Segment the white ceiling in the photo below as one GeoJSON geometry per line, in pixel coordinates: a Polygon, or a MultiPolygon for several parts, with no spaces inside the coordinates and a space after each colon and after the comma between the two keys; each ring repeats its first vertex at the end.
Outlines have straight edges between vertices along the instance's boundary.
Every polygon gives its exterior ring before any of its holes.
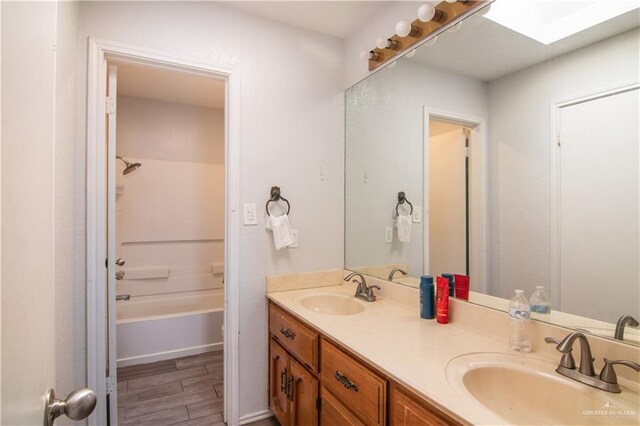
{"type": "Polygon", "coordinates": [[[158,68],[145,67],[126,63],[118,63],[118,83],[117,90],[119,95],[129,96],[162,101],[218,109],[225,109],[225,82],[211,77],[183,72],[179,72],[158,68]]]}
{"type": "Polygon", "coordinates": [[[485,81],[490,81],[536,64],[638,27],[640,23],[640,10],[635,10],[609,20],[549,45],[545,45],[500,25],[480,15],[475,15],[465,20],[459,30],[454,33],[446,32],[440,35],[433,46],[424,45],[417,49],[415,56],[411,59],[439,68],[485,81]]]}
{"type": "Polygon", "coordinates": [[[398,3],[393,1],[229,1],[224,5],[266,18],[343,39],[355,32],[363,25],[379,10],[390,3],[398,3]]]}

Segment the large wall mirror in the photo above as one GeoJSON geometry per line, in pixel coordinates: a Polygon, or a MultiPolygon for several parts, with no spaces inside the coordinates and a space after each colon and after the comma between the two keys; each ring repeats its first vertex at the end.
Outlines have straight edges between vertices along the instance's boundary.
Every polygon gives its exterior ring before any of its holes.
{"type": "MultiPolygon", "coordinates": [[[[515,289],[523,289],[529,298],[537,286],[544,286],[551,300],[552,312],[539,319],[613,338],[617,321],[626,314],[640,320],[640,149],[640,10],[619,6],[628,2],[518,2],[499,0],[478,12],[350,88],[346,94],[346,268],[403,285],[417,286],[422,274],[460,273],[471,276],[471,302],[506,310],[515,289]]],[[[630,319],[622,338],[631,344],[640,344],[639,330],[630,319]]]]}

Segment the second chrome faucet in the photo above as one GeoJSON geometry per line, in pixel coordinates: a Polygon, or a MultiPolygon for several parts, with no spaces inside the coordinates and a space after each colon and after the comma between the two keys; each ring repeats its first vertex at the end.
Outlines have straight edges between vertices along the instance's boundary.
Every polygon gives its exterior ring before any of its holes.
{"type": "Polygon", "coordinates": [[[369,302],[373,302],[376,300],[376,296],[373,292],[373,288],[380,290],[380,286],[376,285],[367,286],[365,277],[361,273],[353,272],[343,279],[346,281],[352,281],[358,285],[356,290],[355,297],[369,302]],[[360,278],[360,280],[357,279],[356,276],[360,278]]]}
{"type": "Polygon", "coordinates": [[[623,360],[610,360],[604,358],[605,364],[598,377],[595,373],[592,354],[589,343],[586,336],[580,332],[573,332],[560,341],[550,337],[545,337],[545,342],[556,344],[556,349],[563,354],[559,365],[555,370],[560,374],[590,386],[609,392],[616,393],[620,393],[621,391],[613,365],[618,364],[630,367],[640,372],[640,364],[631,361],[623,360]],[[575,361],[572,355],[573,344],[577,339],[580,343],[581,347],[580,358],[580,365],[578,370],[575,369],[575,361]]]}

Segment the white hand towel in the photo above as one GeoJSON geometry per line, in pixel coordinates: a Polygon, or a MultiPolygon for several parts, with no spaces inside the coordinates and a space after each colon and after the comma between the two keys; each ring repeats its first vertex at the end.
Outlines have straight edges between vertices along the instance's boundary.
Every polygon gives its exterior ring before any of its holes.
{"type": "Polygon", "coordinates": [[[399,241],[407,243],[410,242],[412,222],[411,217],[412,216],[398,215],[396,219],[396,225],[398,237],[399,241]]]}
{"type": "Polygon", "coordinates": [[[279,250],[284,247],[286,247],[295,242],[292,234],[287,215],[283,214],[282,216],[275,216],[271,215],[267,218],[265,228],[271,230],[273,234],[274,244],[276,249],[279,250]]]}

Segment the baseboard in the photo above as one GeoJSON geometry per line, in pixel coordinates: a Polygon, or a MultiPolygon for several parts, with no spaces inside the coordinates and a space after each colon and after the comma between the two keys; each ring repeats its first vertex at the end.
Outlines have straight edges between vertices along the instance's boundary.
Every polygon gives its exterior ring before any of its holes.
{"type": "Polygon", "coordinates": [[[204,345],[161,352],[126,358],[117,359],[117,368],[128,366],[148,363],[165,360],[199,354],[212,351],[219,351],[223,350],[223,342],[204,345]]]}
{"type": "Polygon", "coordinates": [[[247,424],[253,422],[271,417],[274,415],[270,409],[266,409],[261,411],[241,416],[239,419],[239,425],[247,424]]]}

